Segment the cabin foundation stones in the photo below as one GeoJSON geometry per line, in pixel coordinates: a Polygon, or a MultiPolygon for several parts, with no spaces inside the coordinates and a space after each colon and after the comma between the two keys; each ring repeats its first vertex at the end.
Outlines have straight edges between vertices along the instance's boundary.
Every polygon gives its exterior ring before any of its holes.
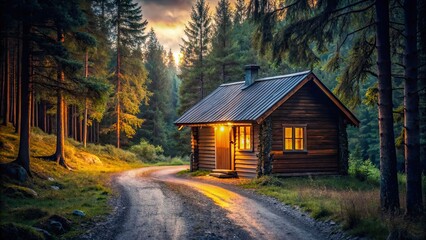
{"type": "Polygon", "coordinates": [[[258,145],[259,153],[257,154],[258,160],[257,177],[261,177],[263,175],[270,175],[272,172],[272,168],[273,154],[271,153],[272,147],[272,125],[271,118],[268,118],[264,120],[260,126],[259,137],[259,147],[258,145]]]}

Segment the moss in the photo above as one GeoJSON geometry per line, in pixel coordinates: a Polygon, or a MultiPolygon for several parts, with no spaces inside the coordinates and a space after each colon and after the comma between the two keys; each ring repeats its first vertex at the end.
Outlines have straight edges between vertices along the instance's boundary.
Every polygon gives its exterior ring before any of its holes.
{"type": "Polygon", "coordinates": [[[49,212],[39,208],[29,207],[30,208],[17,209],[13,211],[16,216],[24,220],[34,220],[39,219],[45,217],[49,215],[49,212]]]}
{"type": "Polygon", "coordinates": [[[37,232],[34,228],[27,226],[19,224],[13,223],[8,223],[4,224],[0,224],[0,238],[3,239],[25,240],[43,240],[45,239],[43,235],[39,232],[37,232]]]}

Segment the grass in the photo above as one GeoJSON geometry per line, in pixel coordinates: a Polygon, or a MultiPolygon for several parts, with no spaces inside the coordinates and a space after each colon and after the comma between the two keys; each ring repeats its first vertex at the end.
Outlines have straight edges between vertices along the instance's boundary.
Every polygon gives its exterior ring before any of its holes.
{"type": "Polygon", "coordinates": [[[211,171],[205,170],[199,170],[191,172],[190,171],[189,169],[185,169],[187,170],[183,170],[177,173],[177,175],[182,176],[190,176],[194,177],[199,176],[206,176],[211,173],[211,171]]]}
{"type": "MultiPolygon", "coordinates": [[[[397,218],[391,221],[387,220],[383,220],[380,214],[379,189],[378,179],[371,177],[361,181],[354,176],[351,175],[347,176],[327,176],[305,177],[282,178],[270,177],[261,177],[243,185],[243,187],[255,189],[259,193],[273,197],[287,204],[289,204],[308,212],[313,218],[321,220],[332,220],[340,223],[343,229],[356,236],[365,236],[375,239],[386,239],[390,228],[395,225],[399,228],[404,228],[410,235],[418,236],[420,240],[425,237],[425,233],[418,230],[426,227],[418,222],[416,223],[410,222],[409,228],[401,224],[394,224],[395,221],[402,221],[397,218]]],[[[401,207],[405,208],[405,190],[404,181],[401,181],[399,186],[401,207]]]]}
{"type": "MultiPolygon", "coordinates": [[[[65,153],[67,161],[73,171],[66,170],[55,163],[43,160],[33,156],[44,156],[54,154],[55,136],[46,134],[36,129],[31,136],[31,166],[33,177],[24,183],[16,182],[3,176],[1,180],[0,213],[0,223],[4,226],[16,224],[20,226],[33,226],[45,221],[48,217],[56,214],[65,217],[73,222],[71,230],[60,237],[67,238],[79,235],[95,221],[100,219],[111,211],[110,207],[107,202],[109,197],[114,194],[110,188],[109,180],[112,174],[118,172],[138,167],[142,167],[143,163],[132,153],[124,150],[117,149],[111,146],[102,146],[91,144],[84,150],[81,144],[72,140],[68,140],[65,147],[65,153]],[[72,215],[72,211],[77,209],[84,211],[87,216],[81,217],[72,215]],[[28,194],[21,194],[31,189],[37,193],[37,197],[32,197],[28,194]],[[55,191],[52,186],[60,187],[55,191]]],[[[0,127],[0,163],[6,163],[12,161],[16,158],[19,144],[17,135],[13,133],[13,128],[0,127]]]]}
{"type": "Polygon", "coordinates": [[[154,166],[174,166],[185,165],[189,165],[189,160],[186,158],[176,157],[172,157],[174,158],[166,158],[162,161],[151,164],[154,166]]]}

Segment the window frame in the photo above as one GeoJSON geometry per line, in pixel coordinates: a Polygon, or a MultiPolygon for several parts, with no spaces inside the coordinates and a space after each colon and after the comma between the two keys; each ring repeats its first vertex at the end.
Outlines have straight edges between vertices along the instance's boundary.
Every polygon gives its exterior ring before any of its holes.
{"type": "Polygon", "coordinates": [[[282,132],[283,142],[282,144],[283,152],[301,153],[305,153],[308,151],[307,148],[307,124],[282,124],[282,132]],[[295,134],[295,128],[303,128],[303,149],[299,150],[294,149],[295,145],[295,139],[296,141],[295,134]],[[285,134],[285,129],[287,128],[291,128],[292,130],[292,150],[286,149],[285,142],[286,139],[285,134]]]}
{"type": "MultiPolygon", "coordinates": [[[[254,142],[253,135],[254,137],[253,130],[253,126],[251,125],[237,125],[236,128],[236,147],[237,151],[242,152],[253,152],[254,148],[254,142]],[[240,128],[242,128],[242,127],[251,129],[250,130],[250,148],[245,149],[241,149],[240,146],[240,128]]],[[[247,135],[245,134],[244,134],[245,136],[247,135]]]]}

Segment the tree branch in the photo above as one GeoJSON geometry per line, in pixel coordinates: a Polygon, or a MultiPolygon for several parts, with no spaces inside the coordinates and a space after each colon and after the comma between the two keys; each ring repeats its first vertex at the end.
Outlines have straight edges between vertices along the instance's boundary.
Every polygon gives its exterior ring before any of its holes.
{"type": "Polygon", "coordinates": [[[350,8],[352,7],[368,1],[370,0],[363,0],[358,2],[357,2],[346,6],[339,9],[337,9],[331,12],[332,13],[333,13],[345,10],[345,9],[350,8]]]}
{"type": "Polygon", "coordinates": [[[342,17],[343,16],[345,16],[351,14],[363,12],[369,9],[375,5],[375,3],[372,3],[372,4],[364,8],[353,10],[343,13],[340,14],[332,17],[330,20],[331,20],[342,17]]]}
{"type": "Polygon", "coordinates": [[[350,36],[356,33],[364,30],[374,25],[376,23],[374,22],[372,23],[371,23],[365,26],[350,33],[346,34],[345,38],[344,39],[341,44],[338,45],[338,49],[340,52],[340,49],[346,41],[348,38],[350,36]]]}
{"type": "Polygon", "coordinates": [[[274,10],[271,12],[268,13],[272,15],[278,12],[282,11],[291,7],[297,4],[300,0],[299,0],[297,1],[296,1],[286,6],[284,6],[280,8],[278,8],[274,10]]]}

